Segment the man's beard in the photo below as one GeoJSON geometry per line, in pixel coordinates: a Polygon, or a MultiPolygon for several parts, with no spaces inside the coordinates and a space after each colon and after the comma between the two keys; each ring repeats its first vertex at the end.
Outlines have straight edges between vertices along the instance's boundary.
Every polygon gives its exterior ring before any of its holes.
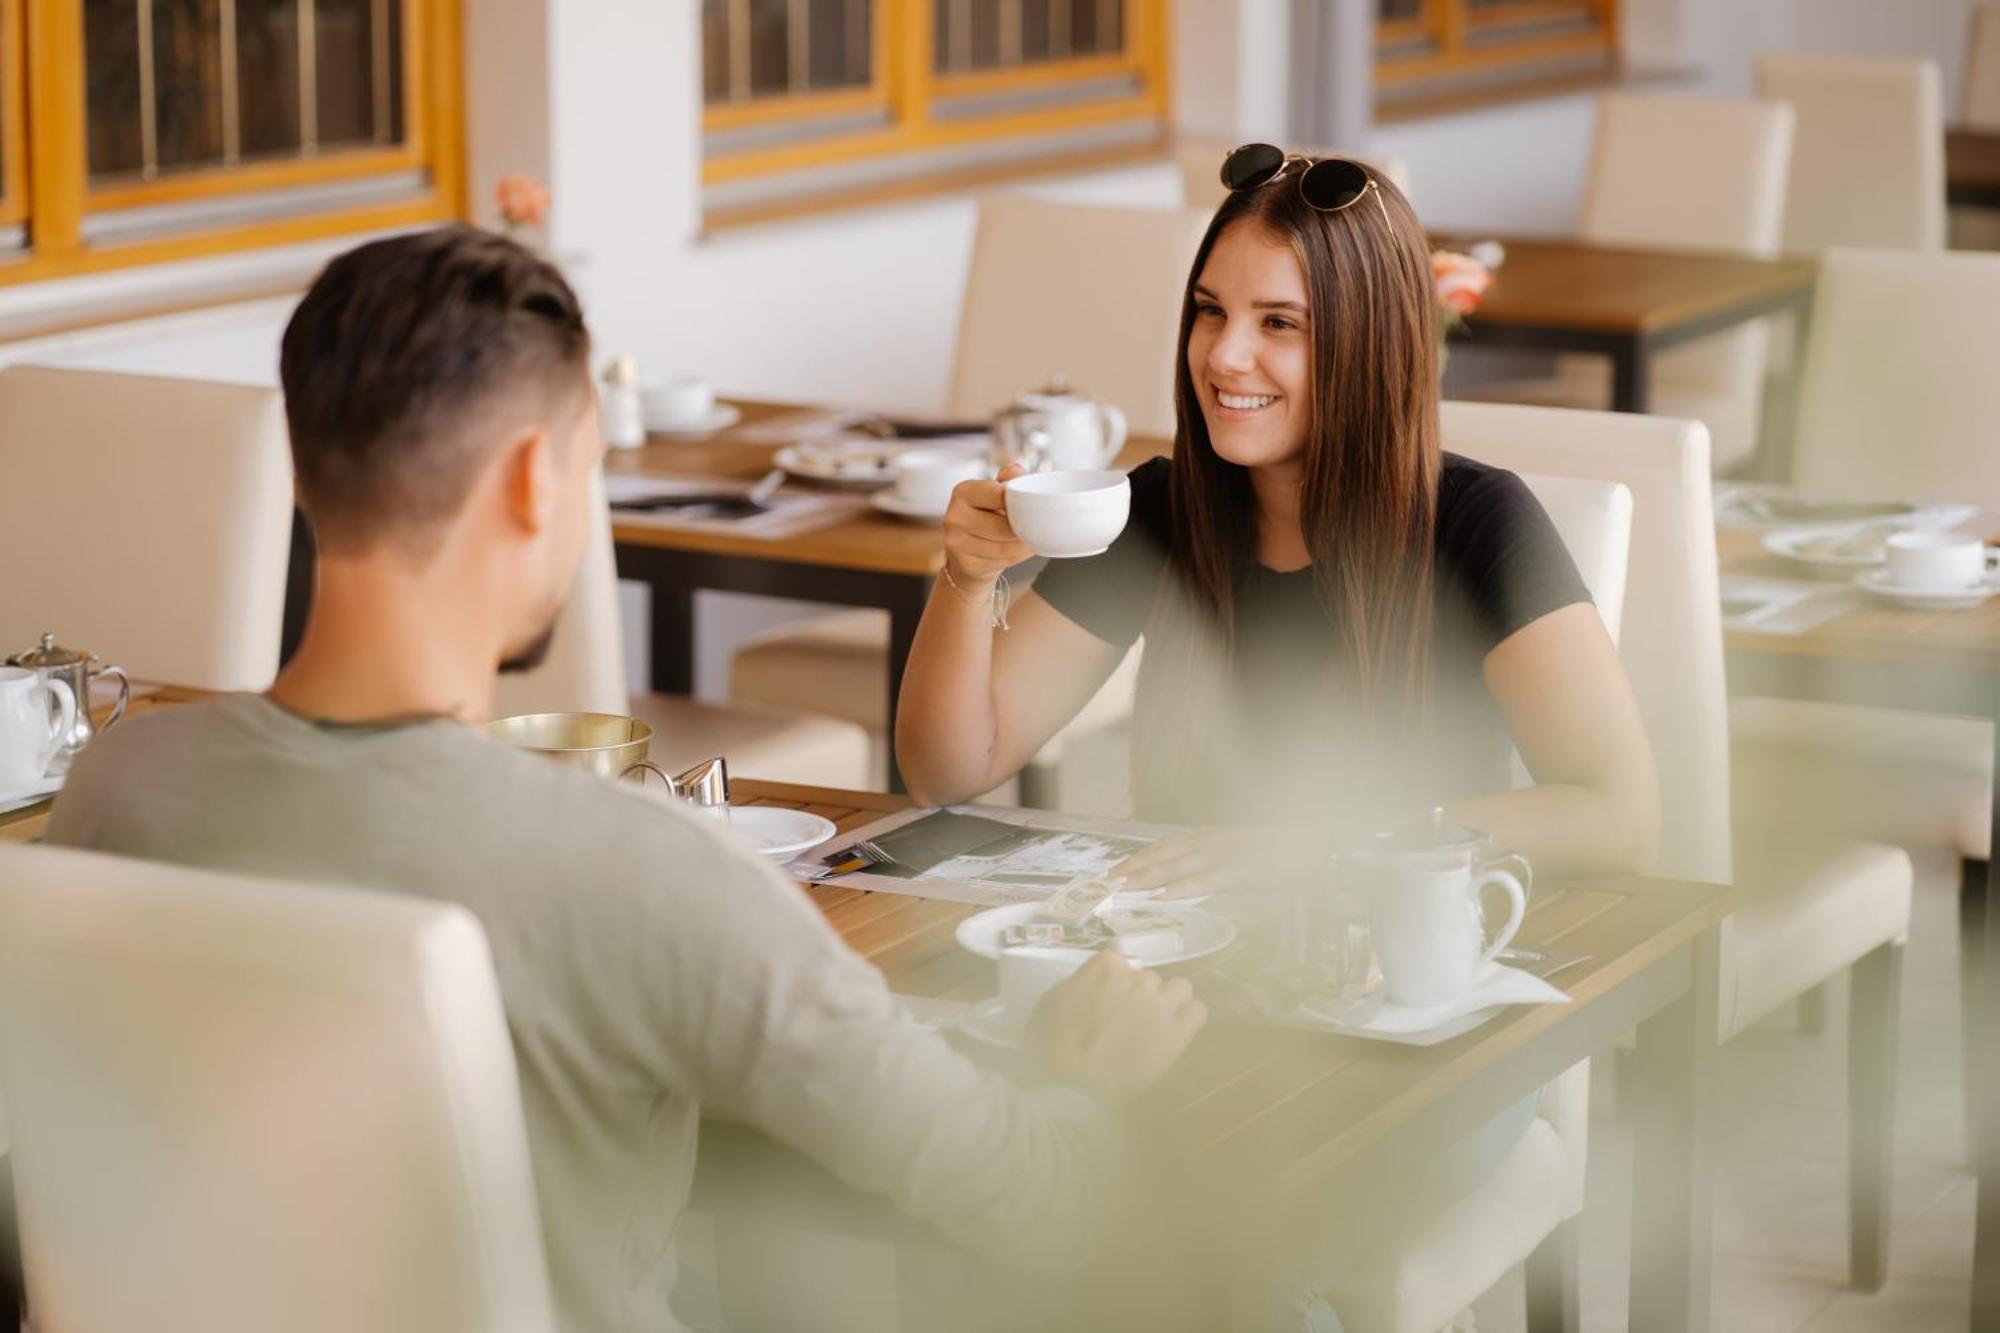
{"type": "Polygon", "coordinates": [[[559,617],[553,618],[546,628],[538,635],[499,663],[498,670],[501,674],[518,674],[531,671],[542,664],[550,649],[556,630],[559,617]]]}

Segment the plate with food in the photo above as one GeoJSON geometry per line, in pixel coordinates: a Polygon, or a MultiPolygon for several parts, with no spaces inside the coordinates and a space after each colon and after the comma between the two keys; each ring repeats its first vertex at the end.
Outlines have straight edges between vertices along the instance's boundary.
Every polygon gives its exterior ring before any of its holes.
{"type": "Polygon", "coordinates": [[[1767,534],[1761,543],[1766,550],[1787,560],[1821,572],[1849,576],[1859,570],[1881,565],[1886,561],[1886,537],[1899,529],[1894,525],[1872,524],[1867,526],[1830,528],[1820,527],[1784,529],[1767,534]]]}
{"type": "Polygon", "coordinates": [[[1235,928],[1226,918],[1201,908],[1166,902],[1125,903],[1111,900],[1074,922],[1050,920],[1044,903],[1019,903],[990,909],[963,920],[955,934],[960,946],[982,957],[997,959],[1003,949],[1020,945],[1058,946],[1117,951],[1137,966],[1154,967],[1183,963],[1219,952],[1234,940],[1235,928]]]}

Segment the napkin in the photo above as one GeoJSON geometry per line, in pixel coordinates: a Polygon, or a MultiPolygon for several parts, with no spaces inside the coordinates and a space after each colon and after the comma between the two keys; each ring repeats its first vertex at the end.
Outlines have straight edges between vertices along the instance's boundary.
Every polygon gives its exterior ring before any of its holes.
{"type": "Polygon", "coordinates": [[[1401,1005],[1385,1000],[1374,1017],[1364,1022],[1341,1021],[1329,1012],[1316,1009],[1313,998],[1302,1003],[1292,1017],[1294,1021],[1393,1036],[1406,1036],[1427,1032],[1475,1012],[1502,1004],[1569,1003],[1568,995],[1550,983],[1528,972],[1491,961],[1477,974],[1468,990],[1452,1001],[1426,1006],[1401,1005]]]}

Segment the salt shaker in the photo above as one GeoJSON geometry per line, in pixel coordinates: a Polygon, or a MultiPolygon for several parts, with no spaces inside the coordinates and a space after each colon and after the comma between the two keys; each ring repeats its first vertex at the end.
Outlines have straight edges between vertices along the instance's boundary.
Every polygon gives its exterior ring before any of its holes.
{"type": "Polygon", "coordinates": [[[605,368],[599,394],[601,431],[608,447],[635,448],[644,444],[646,437],[638,372],[633,358],[628,355],[618,355],[605,368]]]}

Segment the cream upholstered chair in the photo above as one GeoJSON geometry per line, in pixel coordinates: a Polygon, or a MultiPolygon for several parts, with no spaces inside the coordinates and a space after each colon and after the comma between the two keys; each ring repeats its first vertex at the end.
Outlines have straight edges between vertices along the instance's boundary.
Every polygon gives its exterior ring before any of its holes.
{"type": "Polygon", "coordinates": [[[41,1329],[183,1333],[221,1329],[390,1330],[429,1333],[551,1333],[554,1327],[514,1058],[485,937],[473,916],[455,905],[210,873],[72,850],[4,844],[0,861],[0,1006],[8,1037],[0,1053],[14,1131],[15,1172],[34,1323],[41,1329]]]}
{"type": "Polygon", "coordinates": [[[531,672],[499,678],[493,716],[564,710],[628,712],[653,726],[652,760],[672,772],[715,754],[726,756],[733,775],[860,790],[872,785],[868,735],[857,725],[836,717],[769,707],[709,704],[683,696],[629,693],[625,675],[622,631],[618,614],[615,554],[601,477],[594,482],[593,525],[576,580],[544,662],[531,672]]]}
{"type": "MultiPolygon", "coordinates": [[[[982,198],[962,311],[949,408],[957,415],[983,418],[1022,392],[1062,375],[1073,386],[1122,409],[1134,434],[1170,437],[1174,432],[1173,390],[1181,292],[1208,219],[1206,212],[1079,205],[998,193],[982,198]]],[[[772,707],[824,710],[865,727],[886,753],[887,617],[878,611],[838,612],[775,628],[746,641],[732,658],[730,692],[735,702],[772,707]]],[[[1022,800],[1030,805],[1053,806],[1060,802],[1058,777],[1067,748],[1129,716],[1137,666],[1136,650],[1079,716],[1045,747],[1023,775],[1022,800]]]]}
{"type": "Polygon", "coordinates": [[[1717,1039],[1728,1040],[1786,1002],[1851,969],[1856,983],[1850,1017],[1850,1281],[1871,1290],[1881,1282],[1886,1260],[1889,1139],[1894,1103],[1895,1020],[1901,953],[1908,929],[1912,868],[1902,850],[1776,819],[1764,824],[1731,826],[1729,744],[1716,553],[1705,430],[1697,423],[1652,417],[1476,403],[1447,403],[1443,410],[1444,440],[1458,452],[1514,469],[1622,481],[1634,496],[1633,547],[1621,652],[1653,744],[1662,784],[1663,824],[1658,874],[1737,885],[1741,902],[1723,931],[1717,1039]]]}
{"type": "Polygon", "coordinates": [[[1930,61],[1842,56],[1771,55],[1757,61],[1758,95],[1792,103],[1798,116],[1788,182],[1782,247],[1790,253],[1814,253],[1836,245],[1916,250],[1940,250],[1946,241],[1942,96],[1939,70],[1930,61]]]}
{"type": "MultiPolygon", "coordinates": [[[[1992,422],[2000,417],[2000,382],[1984,368],[1987,352],[2000,338],[2000,255],[1832,251],[1824,257],[1803,376],[1793,478],[1801,489],[1824,496],[1974,503],[2000,509],[2000,454],[1992,445],[1992,422]]],[[[1773,699],[1737,700],[1733,721],[1742,794],[1738,805],[1761,816],[1778,793],[1801,793],[1827,825],[1890,841],[1952,844],[1967,861],[1984,861],[1990,846],[1993,747],[1990,722],[1773,699]]]]}
{"type": "MultiPolygon", "coordinates": [[[[1220,169],[1224,157],[1241,142],[1207,137],[1179,137],[1175,143],[1174,156],[1182,174],[1184,206],[1211,213],[1220,206],[1229,191],[1221,184],[1220,169]]],[[[1409,167],[1404,160],[1393,155],[1353,153],[1336,149],[1291,149],[1311,157],[1348,157],[1371,168],[1407,195],[1411,188],[1409,167]]]]}
{"type": "Polygon", "coordinates": [[[263,688],[277,669],[292,513],[291,466],[281,396],[271,389],[80,370],[17,365],[0,372],[0,569],[0,657],[28,648],[44,630],[144,677],[222,690],[263,688]]]}
{"type": "MultiPolygon", "coordinates": [[[[1366,1260],[1355,1265],[1332,1295],[1345,1326],[1356,1333],[1434,1333],[1516,1266],[1528,1263],[1531,1308],[1574,1307],[1578,1297],[1574,1225],[1584,1206],[1588,1139],[1589,1063],[1583,1061],[1545,1089],[1528,1131],[1481,1186],[1417,1221],[1407,1233],[1382,1235],[1366,1260]]],[[[1632,491],[1615,482],[1523,473],[1523,479],[1549,515],[1579,571],[1613,640],[1619,638],[1626,590],[1633,509],[1632,491]]]]}
{"type": "MultiPolygon", "coordinates": [[[[1708,250],[1769,257],[1778,251],[1794,119],[1791,107],[1772,101],[1670,94],[1607,94],[1598,99],[1596,134],[1579,236],[1595,244],[1708,250]]],[[[1723,472],[1749,459],[1756,447],[1765,372],[1767,330],[1761,322],[1747,324],[1659,354],[1654,361],[1653,409],[1657,414],[1701,420],[1710,428],[1715,468],[1723,472]]],[[[1485,385],[1473,394],[1480,399],[1602,409],[1610,400],[1610,369],[1604,358],[1565,354],[1553,379],[1485,385]]]]}

